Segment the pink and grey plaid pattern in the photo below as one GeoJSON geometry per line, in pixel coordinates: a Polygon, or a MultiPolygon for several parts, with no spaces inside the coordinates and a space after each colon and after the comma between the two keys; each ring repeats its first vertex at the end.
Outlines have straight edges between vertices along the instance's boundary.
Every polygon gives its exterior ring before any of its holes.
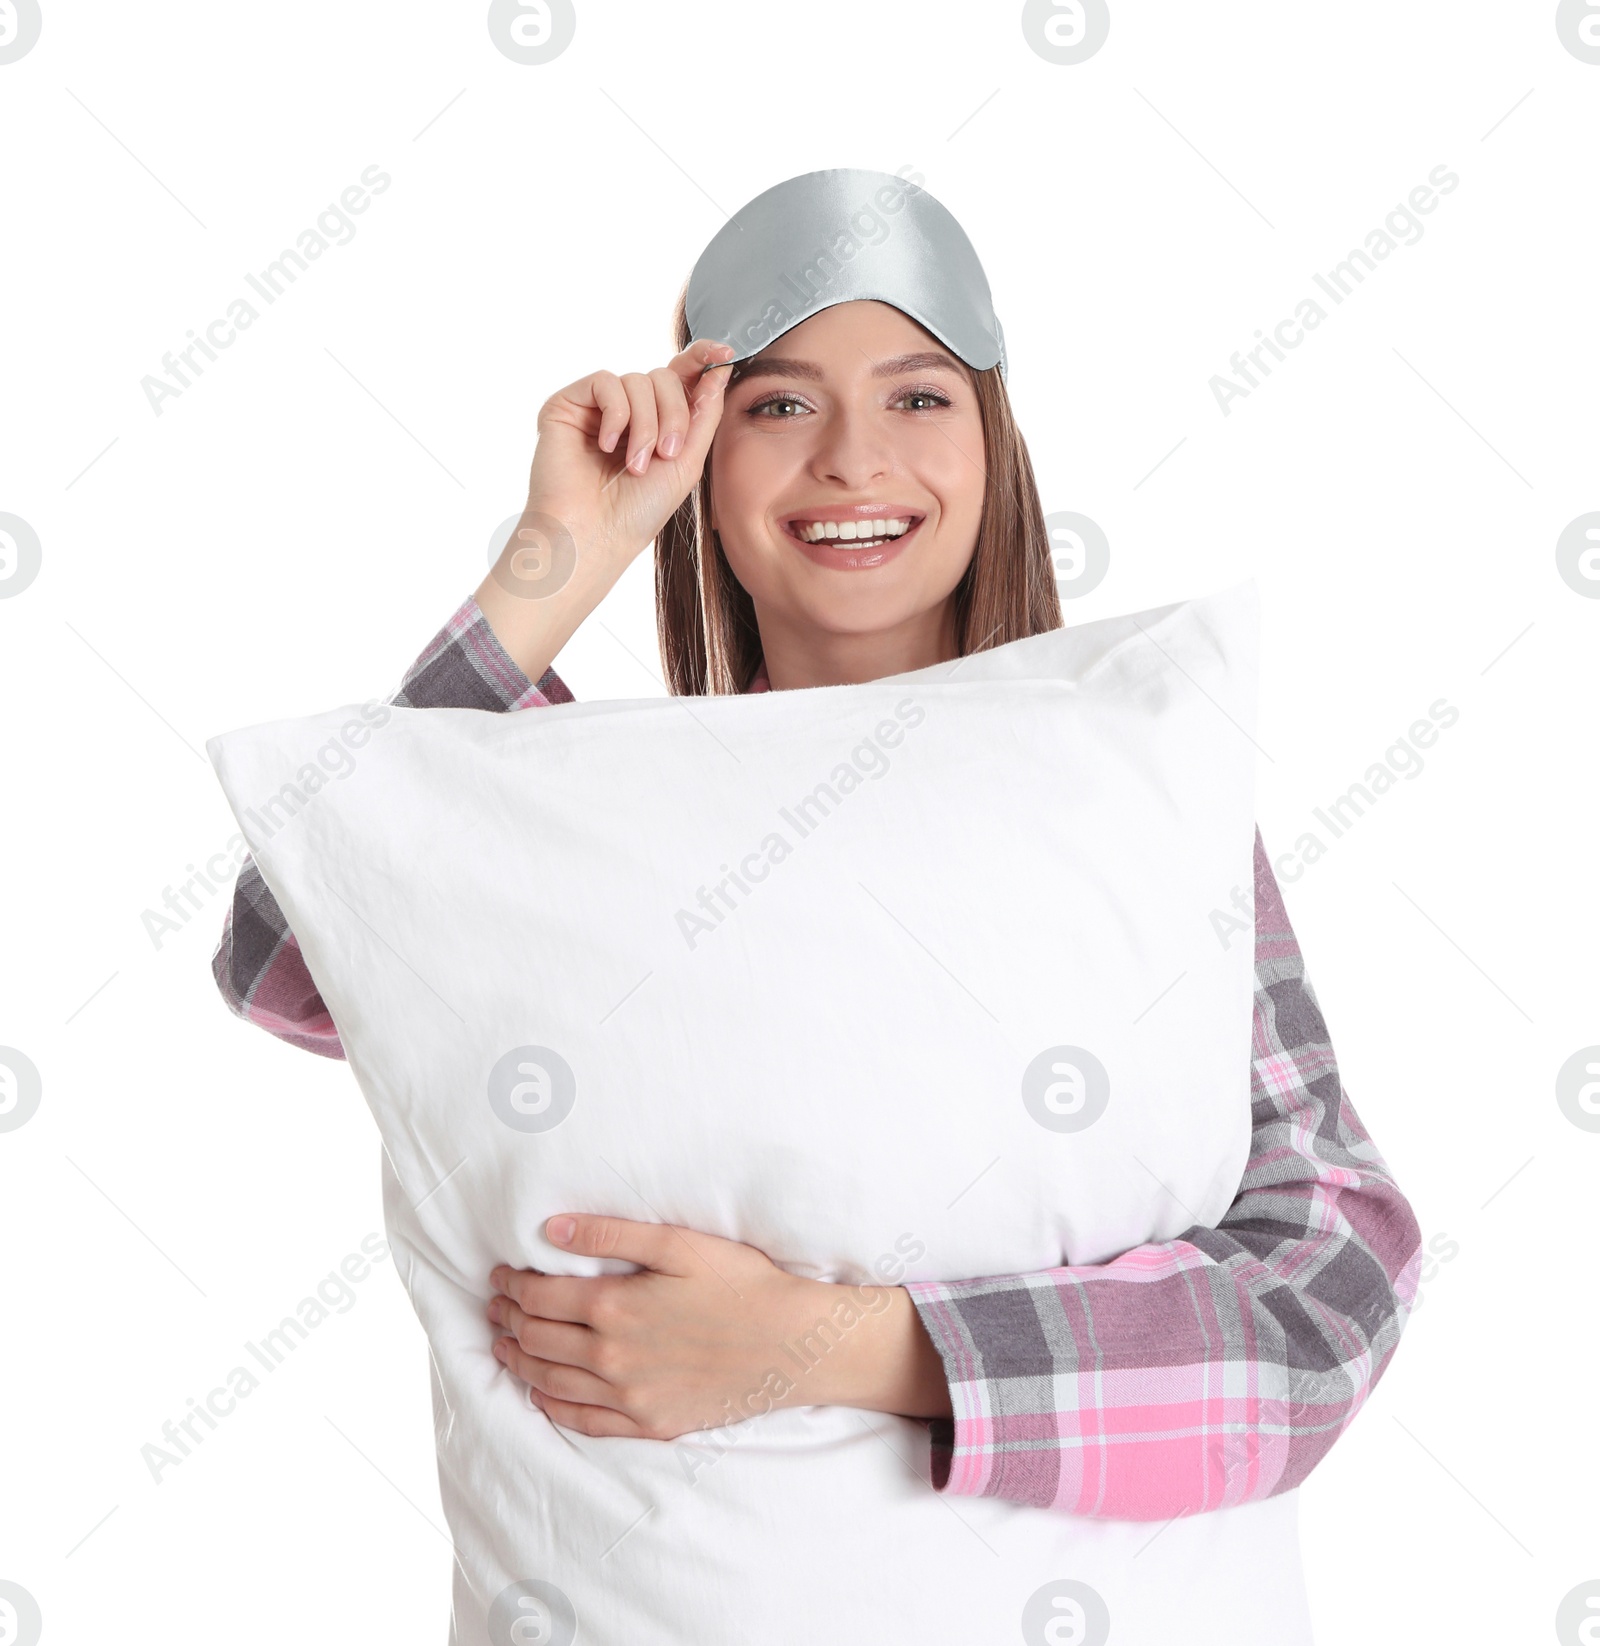
{"type": "MultiPolygon", "coordinates": [[[[1107,1263],[949,1282],[910,1282],[906,1287],[944,1363],[955,1416],[928,1419],[934,1487],[1090,1516],[1147,1520],[1197,1513],[1270,1496],[1299,1485],[1359,1410],[1389,1361],[1414,1301],[1421,1258],[1420,1226],[1342,1089],[1332,1047],[1259,833],[1255,841],[1256,987],[1252,1053],[1253,1145],[1236,1199],[1215,1228],[1195,1226],[1173,1241],[1138,1247],[1107,1263]]],[[[344,1057],[337,1033],[273,896],[247,857],[211,967],[229,1009],[284,1040],[327,1057],[344,1057]]],[[[505,652],[474,599],[467,599],[408,671],[392,704],[510,710],[573,700],[553,668],[532,684],[505,652]]],[[[747,689],[769,690],[764,664],[747,689]]]]}
{"type": "MultiPolygon", "coordinates": [[[[337,1032],[306,967],[299,946],[251,856],[245,856],[211,966],[217,985],[231,1010],[288,1043],[333,1059],[345,1057],[337,1032]]],[[[410,666],[398,691],[385,701],[404,707],[465,707],[486,710],[511,710],[572,701],[572,694],[552,668],[534,685],[507,654],[474,599],[469,597],[410,666]]]]}
{"type": "Polygon", "coordinates": [[[1422,1245],[1418,1223],[1342,1088],[1328,1035],[1258,830],[1255,845],[1256,985],[1252,1051],[1253,1141],[1237,1197],[1215,1228],[1195,1226],[1175,1240],[1136,1248],[1103,1265],[1069,1266],[1022,1275],[906,1286],[944,1361],[955,1417],[930,1420],[934,1485],[1085,1515],[1152,1521],[1272,1496],[1299,1485],[1354,1417],[1389,1362],[1416,1295],[1422,1245]]]}

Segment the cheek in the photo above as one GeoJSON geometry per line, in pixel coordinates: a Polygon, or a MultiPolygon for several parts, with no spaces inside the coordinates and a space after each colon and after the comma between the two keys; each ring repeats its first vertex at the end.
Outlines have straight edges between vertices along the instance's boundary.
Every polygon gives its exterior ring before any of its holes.
{"type": "Polygon", "coordinates": [[[793,466],[792,454],[787,458],[778,450],[779,442],[754,437],[750,431],[721,425],[713,439],[710,455],[713,496],[718,514],[733,522],[763,515],[767,502],[778,493],[793,466]]]}
{"type": "Polygon", "coordinates": [[[923,486],[938,499],[945,519],[973,526],[981,515],[986,482],[982,434],[959,429],[929,431],[930,438],[920,443],[916,460],[907,467],[923,486]]]}

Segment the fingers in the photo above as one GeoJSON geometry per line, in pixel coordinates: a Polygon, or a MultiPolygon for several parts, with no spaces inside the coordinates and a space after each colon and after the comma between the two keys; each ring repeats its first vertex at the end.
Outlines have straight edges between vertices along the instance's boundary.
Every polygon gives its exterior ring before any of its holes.
{"type": "Polygon", "coordinates": [[[537,1390],[553,1398],[600,1406],[615,1397],[615,1393],[602,1379],[583,1369],[547,1360],[527,1353],[513,1338],[503,1337],[496,1340],[494,1350],[496,1357],[507,1369],[537,1390]]]}
{"type": "Polygon", "coordinates": [[[684,1231],[672,1225],[642,1222],[614,1216],[564,1214],[546,1221],[545,1233],[552,1243],[574,1253],[630,1261],[659,1272],[682,1275],[690,1272],[684,1260],[693,1255],[684,1231]],[[573,1226],[565,1238],[558,1238],[558,1226],[569,1220],[573,1226]]]}
{"type": "Polygon", "coordinates": [[[623,1436],[633,1438],[653,1438],[632,1419],[610,1408],[564,1401],[540,1393],[530,1385],[530,1399],[553,1423],[589,1436],[623,1436]]]}
{"type": "Polygon", "coordinates": [[[596,1333],[587,1326],[560,1322],[525,1311],[508,1295],[495,1298],[486,1312],[489,1319],[514,1340],[523,1351],[540,1359],[579,1368],[600,1376],[594,1360],[597,1343],[596,1333]]]}
{"type": "Polygon", "coordinates": [[[649,377],[655,388],[659,433],[655,449],[660,458],[670,460],[680,450],[688,430],[690,415],[688,400],[682,379],[669,368],[663,367],[650,372],[649,377]]]}
{"type": "Polygon", "coordinates": [[[707,365],[727,362],[736,352],[730,344],[698,339],[664,366],[645,373],[617,374],[602,370],[569,387],[560,398],[580,406],[591,404],[600,412],[595,437],[602,453],[623,449],[626,470],[642,475],[654,456],[669,461],[680,455],[691,441],[703,449],[709,438],[699,421],[708,408],[719,406],[728,375],[725,371],[706,372],[707,365]]]}
{"type": "Polygon", "coordinates": [[[642,376],[633,373],[621,379],[635,413],[630,432],[628,469],[642,474],[652,454],[671,461],[682,448],[689,433],[692,414],[689,394],[693,389],[697,399],[720,391],[721,385],[711,383],[701,386],[699,379],[708,355],[732,355],[728,345],[702,345],[697,349],[686,350],[665,367],[657,368],[642,376]]]}
{"type": "Polygon", "coordinates": [[[630,403],[619,376],[603,370],[594,374],[588,382],[594,404],[602,411],[597,437],[600,450],[611,452],[629,423],[630,403]]]}
{"type": "Polygon", "coordinates": [[[621,379],[630,407],[626,466],[631,472],[642,474],[649,463],[659,432],[655,385],[650,377],[639,373],[628,373],[621,379]]]}
{"type": "Polygon", "coordinates": [[[526,1314],[587,1327],[593,1325],[597,1294],[597,1281],[607,1277],[571,1276],[552,1276],[511,1269],[496,1269],[491,1276],[491,1282],[526,1314]]]}
{"type": "Polygon", "coordinates": [[[688,389],[717,375],[705,370],[708,365],[728,362],[736,352],[732,345],[707,339],[699,339],[692,342],[669,362],[668,367],[688,389]]]}
{"type": "Polygon", "coordinates": [[[694,343],[673,360],[672,367],[686,378],[689,388],[692,418],[698,418],[707,407],[719,402],[731,374],[725,369],[706,371],[708,365],[724,366],[735,354],[735,349],[729,344],[701,340],[694,343]]]}

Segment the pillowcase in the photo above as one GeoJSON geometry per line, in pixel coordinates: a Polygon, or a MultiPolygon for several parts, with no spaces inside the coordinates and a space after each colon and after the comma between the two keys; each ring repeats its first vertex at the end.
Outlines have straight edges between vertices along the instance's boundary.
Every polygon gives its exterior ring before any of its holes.
{"type": "MultiPolygon", "coordinates": [[[[1221,1217],[1238,1190],[1250,1138],[1252,945],[1218,946],[1207,915],[1252,877],[1257,602],[1251,582],[1212,596],[1066,628],[876,682],[728,697],[571,703],[523,712],[356,706],[237,730],[207,745],[230,806],[302,949],[381,1134],[387,1234],[431,1348],[442,1501],[456,1545],[453,1640],[685,1646],[920,1640],[1094,1642],[1113,1620],[1118,1644],[1307,1642],[1292,1493],[1154,1528],[932,1491],[927,1427],[915,1419],[819,1404],[767,1411],[671,1442],[582,1435],[551,1423],[492,1354],[489,1271],[500,1262],[565,1274],[629,1272],[631,1263],[574,1256],[543,1240],[544,1219],[565,1210],[671,1222],[755,1245],[792,1273],[849,1283],[961,1278],[1097,1262],[1221,1217]]],[[[774,1358],[787,1377],[827,1345],[774,1358]]]]}

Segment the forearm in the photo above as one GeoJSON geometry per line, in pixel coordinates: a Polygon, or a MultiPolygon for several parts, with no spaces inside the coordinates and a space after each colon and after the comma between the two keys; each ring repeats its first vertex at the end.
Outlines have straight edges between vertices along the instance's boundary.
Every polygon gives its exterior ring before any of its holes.
{"type": "Polygon", "coordinates": [[[931,1477],[936,1488],[1111,1518],[1162,1519],[1267,1497],[1297,1487],[1348,1426],[1386,1369],[1414,1300],[1422,1246],[1418,1220],[1343,1089],[1329,1036],[1258,832],[1255,869],[1256,998],[1251,1045],[1252,1147],[1234,1203],[1215,1227],[1195,1226],[1174,1240],[1138,1246],[1105,1264],[1064,1266],[1030,1275],[908,1282],[908,1291],[943,1357],[955,1408],[953,1422],[934,1426],[931,1477]]]}
{"type": "Polygon", "coordinates": [[[475,601],[504,650],[531,681],[539,680],[576,630],[613,587],[633,555],[604,551],[595,545],[575,542],[560,523],[539,514],[534,525],[527,514],[474,594],[475,601]]]}
{"type": "Polygon", "coordinates": [[[779,1351],[779,1368],[794,1385],[784,1405],[835,1404],[914,1417],[951,1416],[953,1406],[942,1360],[904,1286],[851,1285],[805,1280],[797,1294],[794,1324],[779,1351]]]}

